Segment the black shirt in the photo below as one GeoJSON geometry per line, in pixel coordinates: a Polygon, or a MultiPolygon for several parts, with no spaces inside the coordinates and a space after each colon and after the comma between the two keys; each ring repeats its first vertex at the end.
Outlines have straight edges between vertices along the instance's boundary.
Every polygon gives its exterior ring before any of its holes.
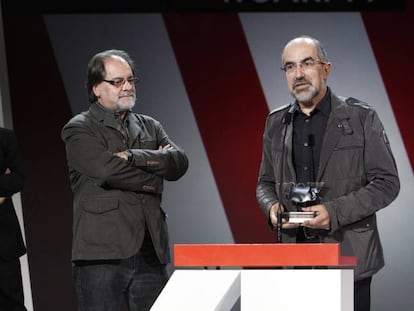
{"type": "Polygon", "coordinates": [[[296,174],[296,182],[306,184],[310,182],[315,182],[317,176],[322,145],[326,127],[330,112],[331,112],[330,93],[329,87],[326,94],[324,97],[315,108],[308,116],[301,111],[298,102],[295,103],[296,107],[293,119],[293,158],[296,174]]]}

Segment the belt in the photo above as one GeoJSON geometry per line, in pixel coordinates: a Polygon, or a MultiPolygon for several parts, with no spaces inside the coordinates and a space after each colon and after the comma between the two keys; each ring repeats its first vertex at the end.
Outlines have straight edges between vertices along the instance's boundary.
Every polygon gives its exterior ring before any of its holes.
{"type": "Polygon", "coordinates": [[[301,226],[300,228],[299,226],[296,236],[296,241],[299,243],[321,243],[322,241],[321,237],[319,234],[319,230],[315,229],[308,228],[301,226]]]}

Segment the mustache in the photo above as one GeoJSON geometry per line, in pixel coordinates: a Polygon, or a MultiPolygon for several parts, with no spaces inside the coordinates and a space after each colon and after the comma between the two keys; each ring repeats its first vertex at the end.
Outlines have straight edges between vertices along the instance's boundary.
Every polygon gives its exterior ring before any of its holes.
{"type": "Polygon", "coordinates": [[[125,97],[135,96],[135,93],[133,92],[125,92],[120,94],[119,95],[118,97],[120,98],[125,97]]]}
{"type": "Polygon", "coordinates": [[[311,81],[307,80],[309,79],[303,78],[299,78],[301,79],[296,79],[293,84],[293,87],[295,87],[300,84],[306,83],[308,84],[312,84],[311,81]]]}

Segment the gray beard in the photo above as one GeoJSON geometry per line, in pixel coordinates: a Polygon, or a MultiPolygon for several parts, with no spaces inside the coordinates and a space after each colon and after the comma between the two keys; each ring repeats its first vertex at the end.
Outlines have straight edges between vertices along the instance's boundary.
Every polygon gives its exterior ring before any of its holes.
{"type": "Polygon", "coordinates": [[[305,104],[310,103],[308,104],[312,103],[312,99],[318,95],[320,93],[319,92],[314,86],[310,86],[309,90],[303,90],[298,92],[294,90],[291,93],[292,96],[299,102],[305,104]]]}
{"type": "Polygon", "coordinates": [[[134,99],[127,103],[122,103],[118,102],[117,105],[117,110],[120,111],[126,111],[131,109],[135,106],[136,100],[136,99],[134,96],[134,99]]]}

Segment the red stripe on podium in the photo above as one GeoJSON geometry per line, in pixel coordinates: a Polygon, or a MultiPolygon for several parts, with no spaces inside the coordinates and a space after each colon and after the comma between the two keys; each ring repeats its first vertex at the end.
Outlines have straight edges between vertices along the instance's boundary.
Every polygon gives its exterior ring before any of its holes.
{"type": "Polygon", "coordinates": [[[305,244],[223,244],[175,245],[174,252],[174,263],[176,267],[207,267],[211,266],[234,267],[266,267],[289,266],[356,266],[356,257],[344,257],[340,256],[340,244],[307,243],[305,244]]]}

